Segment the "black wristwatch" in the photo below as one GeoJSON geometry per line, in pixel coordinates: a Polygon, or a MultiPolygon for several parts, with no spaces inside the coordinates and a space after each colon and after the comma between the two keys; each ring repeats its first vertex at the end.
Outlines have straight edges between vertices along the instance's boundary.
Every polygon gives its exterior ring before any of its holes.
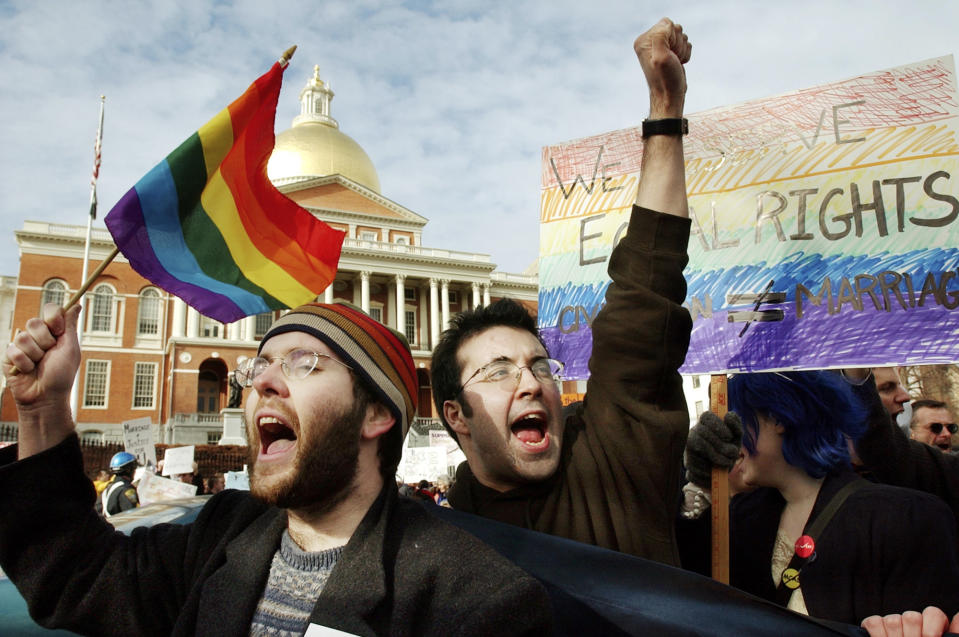
{"type": "Polygon", "coordinates": [[[653,135],[688,135],[688,120],[685,118],[664,118],[662,119],[645,119],[642,123],[642,138],[647,138],[653,135]]]}

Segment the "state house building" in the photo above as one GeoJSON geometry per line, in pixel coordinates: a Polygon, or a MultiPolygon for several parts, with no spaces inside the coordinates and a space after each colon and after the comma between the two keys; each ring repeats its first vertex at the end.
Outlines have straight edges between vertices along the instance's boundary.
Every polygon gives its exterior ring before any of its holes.
{"type": "MultiPolygon", "coordinates": [[[[377,319],[406,334],[412,348],[419,379],[419,420],[413,430],[435,428],[428,370],[431,351],[452,314],[509,296],[536,310],[538,287],[536,273],[520,274],[499,273],[488,255],[423,246],[421,238],[427,219],[382,195],[374,165],[360,145],[340,130],[329,109],[333,94],[316,69],[300,94],[301,111],[290,129],[278,134],[267,172],[278,189],[323,221],[347,233],[335,281],[317,299],[326,303],[341,300],[357,304],[377,319]]],[[[122,440],[121,422],[146,417],[157,427],[157,442],[203,444],[219,441],[223,428],[223,414],[229,399],[229,375],[239,362],[255,354],[259,340],[278,313],[266,313],[225,324],[209,319],[139,276],[120,254],[104,271],[85,295],[81,339],[82,355],[75,400],[80,436],[107,441],[122,440]]],[[[10,326],[23,326],[45,302],[64,303],[81,285],[86,226],[28,221],[15,233],[20,253],[20,270],[14,297],[6,292],[1,299],[14,299],[10,326]]],[[[115,247],[108,230],[93,229],[89,267],[91,272],[115,247]]],[[[8,390],[4,390],[0,415],[3,423],[16,423],[16,409],[8,390]]]]}

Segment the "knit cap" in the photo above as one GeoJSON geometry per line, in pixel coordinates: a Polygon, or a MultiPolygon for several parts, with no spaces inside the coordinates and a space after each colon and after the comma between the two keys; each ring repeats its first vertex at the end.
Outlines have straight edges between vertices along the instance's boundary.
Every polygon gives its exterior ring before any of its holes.
{"type": "Polygon", "coordinates": [[[357,307],[350,304],[337,302],[332,304],[312,303],[297,307],[273,322],[261,341],[258,354],[269,339],[276,335],[291,332],[304,332],[321,340],[373,390],[374,395],[388,407],[401,425],[404,439],[415,415],[417,402],[417,388],[416,373],[409,345],[405,337],[374,319],[357,307]]]}

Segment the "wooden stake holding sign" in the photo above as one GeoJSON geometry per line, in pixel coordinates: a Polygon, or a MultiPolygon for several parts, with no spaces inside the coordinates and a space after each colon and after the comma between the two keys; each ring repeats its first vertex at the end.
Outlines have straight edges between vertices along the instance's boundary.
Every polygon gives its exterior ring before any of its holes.
{"type": "MultiPolygon", "coordinates": [[[[711,477],[711,514],[712,518],[711,535],[711,562],[713,579],[728,585],[730,580],[729,565],[729,486],[728,471],[722,467],[713,467],[711,477]]],[[[728,411],[727,386],[727,377],[724,373],[711,376],[709,389],[710,401],[710,410],[722,420],[728,411]]]]}

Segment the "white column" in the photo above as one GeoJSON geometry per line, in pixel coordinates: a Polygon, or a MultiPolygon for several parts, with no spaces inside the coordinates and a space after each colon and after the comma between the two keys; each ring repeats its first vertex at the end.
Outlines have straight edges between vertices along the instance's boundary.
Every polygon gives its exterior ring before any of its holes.
{"type": "Polygon", "coordinates": [[[240,319],[231,323],[227,325],[226,329],[227,339],[232,341],[236,341],[241,339],[241,327],[242,329],[244,319],[240,319]]]}
{"type": "Polygon", "coordinates": [[[360,271],[361,287],[361,307],[365,313],[370,313],[370,287],[369,282],[371,273],[368,271],[360,271]]]}
{"type": "Polygon", "coordinates": [[[185,336],[185,318],[187,305],[178,297],[173,299],[172,337],[181,337],[185,336]]]}
{"type": "Polygon", "coordinates": [[[187,326],[186,335],[190,338],[195,338],[198,336],[199,320],[199,313],[193,307],[188,307],[187,312],[187,326]]]}
{"type": "Polygon", "coordinates": [[[439,311],[439,304],[437,284],[437,280],[433,278],[429,278],[430,294],[430,349],[435,348],[439,342],[440,332],[439,311]]]}
{"type": "Polygon", "coordinates": [[[243,325],[241,339],[250,343],[255,340],[255,326],[256,316],[248,316],[242,320],[243,325]]]}
{"type": "Polygon", "coordinates": [[[396,300],[395,325],[395,329],[406,336],[409,337],[405,332],[405,275],[398,273],[395,277],[396,300]]]}
{"type": "Polygon", "coordinates": [[[471,309],[475,309],[480,307],[480,299],[481,301],[480,293],[480,285],[474,281],[471,285],[472,291],[472,302],[471,309]]]}
{"type": "Polygon", "coordinates": [[[449,320],[449,279],[443,279],[440,281],[441,285],[440,295],[441,299],[442,325],[442,329],[445,330],[448,328],[449,320]]]}
{"type": "Polygon", "coordinates": [[[333,303],[334,299],[334,282],[331,282],[329,286],[324,290],[323,295],[323,302],[327,304],[333,303]]]}
{"type": "Polygon", "coordinates": [[[490,299],[490,284],[484,282],[483,287],[483,306],[489,306],[491,302],[490,299]]]}

